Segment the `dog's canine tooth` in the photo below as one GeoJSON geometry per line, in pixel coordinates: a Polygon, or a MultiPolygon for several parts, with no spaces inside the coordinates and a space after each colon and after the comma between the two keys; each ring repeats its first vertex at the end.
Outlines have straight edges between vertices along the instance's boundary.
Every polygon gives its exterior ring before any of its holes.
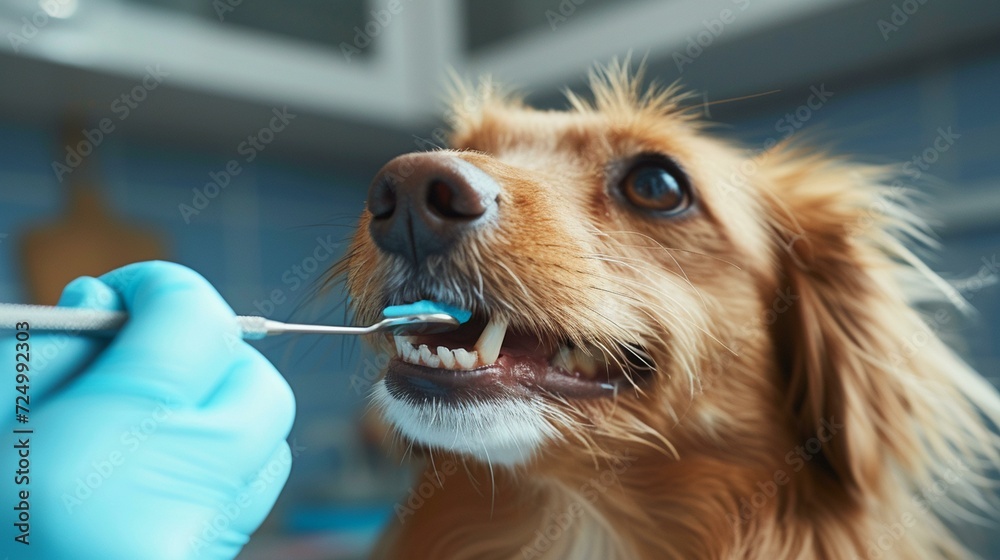
{"type": "Polygon", "coordinates": [[[478,351],[480,361],[482,365],[491,365],[497,361],[507,329],[508,321],[504,319],[492,318],[486,326],[480,336],[475,345],[475,350],[478,351]]]}
{"type": "Polygon", "coordinates": [[[458,348],[453,351],[457,364],[464,369],[472,369],[476,364],[479,358],[478,352],[476,351],[469,352],[462,348],[458,348]]]}
{"type": "Polygon", "coordinates": [[[437,346],[437,355],[442,365],[447,369],[455,369],[456,360],[453,351],[443,346],[437,346]]]}

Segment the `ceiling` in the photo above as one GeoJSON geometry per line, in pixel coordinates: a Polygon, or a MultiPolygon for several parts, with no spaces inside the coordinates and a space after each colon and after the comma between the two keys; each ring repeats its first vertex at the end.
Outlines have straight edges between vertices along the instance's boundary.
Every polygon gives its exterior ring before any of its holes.
{"type": "Polygon", "coordinates": [[[113,101],[139,84],[152,66],[168,76],[121,124],[122,135],[192,149],[227,152],[264,123],[273,107],[287,107],[299,117],[268,153],[269,157],[367,172],[393,154],[414,149],[416,135],[427,135],[436,125],[448,67],[468,76],[487,73],[526,90],[541,104],[558,104],[560,87],[580,84],[588,68],[629,52],[646,57],[653,74],[667,82],[679,79],[716,99],[753,94],[877,68],[888,69],[938,53],[996,40],[1000,26],[1000,3],[978,0],[929,1],[887,41],[876,23],[892,15],[893,1],[819,0],[792,3],[784,0],[554,0],[543,2],[528,0],[291,0],[281,3],[258,0],[55,0],[64,12],[49,16],[35,0],[6,0],[0,12],[0,74],[12,87],[0,88],[0,117],[8,120],[56,123],[67,111],[84,109],[95,119],[107,114],[113,101]],[[678,65],[677,53],[698,53],[691,64],[678,65]],[[686,49],[697,39],[706,44],[700,51],[686,49]]]}

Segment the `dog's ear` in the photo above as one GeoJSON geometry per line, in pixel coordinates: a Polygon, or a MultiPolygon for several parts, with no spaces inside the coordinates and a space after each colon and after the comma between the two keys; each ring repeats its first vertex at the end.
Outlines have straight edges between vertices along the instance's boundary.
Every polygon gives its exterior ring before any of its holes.
{"type": "Polygon", "coordinates": [[[822,465],[858,498],[877,491],[891,469],[901,469],[911,481],[936,479],[954,458],[996,457],[995,439],[982,424],[977,408],[996,419],[1000,404],[995,391],[940,342],[935,333],[943,326],[959,319],[953,307],[925,320],[910,306],[907,293],[914,284],[932,285],[961,305],[960,298],[905,247],[899,238],[923,238],[919,223],[897,203],[903,188],[886,185],[887,169],[858,166],[818,156],[779,149],[767,157],[765,195],[779,286],[789,294],[790,307],[771,325],[786,392],[788,412],[797,426],[800,443],[816,437],[825,444],[812,463],[822,465]]]}

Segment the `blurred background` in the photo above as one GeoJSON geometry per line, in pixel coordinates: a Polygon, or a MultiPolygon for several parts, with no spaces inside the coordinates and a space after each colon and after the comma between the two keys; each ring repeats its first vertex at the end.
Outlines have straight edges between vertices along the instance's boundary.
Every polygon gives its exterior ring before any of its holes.
{"type": "MultiPolygon", "coordinates": [[[[316,296],[363,206],[368,180],[383,163],[398,154],[443,143],[441,96],[449,67],[468,77],[487,73],[522,90],[536,106],[563,107],[562,87],[581,89],[588,68],[629,52],[648,61],[649,75],[666,84],[678,80],[699,93],[695,100],[720,132],[758,151],[766,142],[796,135],[872,162],[907,162],[907,175],[929,193],[927,213],[937,223],[944,249],[930,261],[979,309],[979,317],[939,326],[982,373],[996,382],[1000,361],[1000,296],[997,289],[1000,212],[1000,3],[990,0],[371,0],[1,0],[0,22],[0,301],[52,302],[67,279],[145,258],[168,258],[195,268],[215,284],[237,312],[303,320],[343,318],[343,295],[337,287],[316,296]]],[[[291,479],[274,513],[241,558],[348,558],[361,556],[406,491],[409,472],[382,457],[376,441],[359,428],[366,392],[380,365],[350,341],[301,339],[265,341],[258,345],[286,376],[297,394],[299,413],[292,437],[296,456],[291,479]]],[[[965,541],[988,557],[1000,558],[996,530],[962,527],[965,541]]]]}

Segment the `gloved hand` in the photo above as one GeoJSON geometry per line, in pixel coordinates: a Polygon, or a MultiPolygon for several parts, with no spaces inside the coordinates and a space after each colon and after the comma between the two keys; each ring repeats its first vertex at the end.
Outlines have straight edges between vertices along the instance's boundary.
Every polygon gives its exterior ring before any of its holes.
{"type": "Polygon", "coordinates": [[[0,554],[19,559],[230,559],[235,557],[272,507],[288,476],[292,455],[285,441],[294,417],[294,399],[287,384],[267,360],[239,338],[233,312],[206,280],[187,268],[172,263],[154,262],[129,265],[96,279],[81,277],[66,287],[60,305],[127,310],[131,320],[112,341],[29,331],[29,422],[15,422],[15,337],[6,332],[0,339],[0,397],[0,428],[5,433],[0,455],[0,523],[4,528],[0,554]],[[16,542],[19,492],[28,491],[29,545],[16,542]],[[18,453],[27,450],[27,484],[17,484],[18,453]],[[31,434],[14,434],[15,429],[31,429],[31,434]]]}

